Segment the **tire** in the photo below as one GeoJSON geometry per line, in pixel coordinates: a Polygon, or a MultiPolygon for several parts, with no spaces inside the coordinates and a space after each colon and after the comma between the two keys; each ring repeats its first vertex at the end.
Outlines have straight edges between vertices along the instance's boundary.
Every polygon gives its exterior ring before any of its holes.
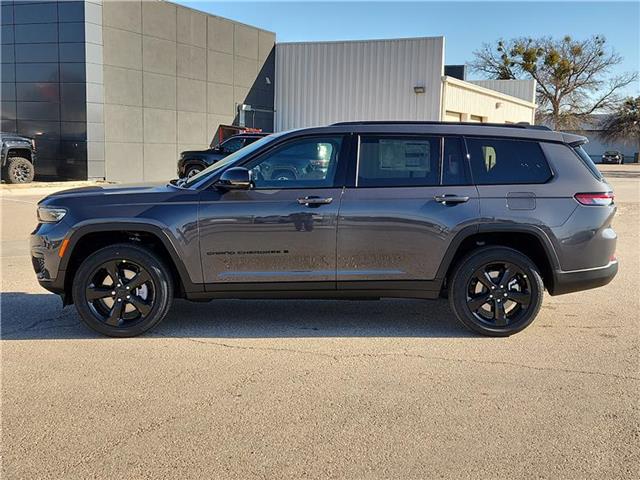
{"type": "Polygon", "coordinates": [[[73,280],[72,292],[75,305],[84,323],[90,328],[105,335],[115,337],[131,337],[139,335],[151,329],[161,322],[168,312],[173,300],[173,284],[170,270],[156,255],[144,248],[127,244],[119,244],[100,249],[85,259],[80,266],[73,280]],[[114,282],[114,276],[120,281],[114,282]]]}
{"type": "Polygon", "coordinates": [[[197,165],[192,165],[187,168],[185,174],[186,178],[190,178],[205,169],[201,166],[197,165]]]}
{"type": "Polygon", "coordinates": [[[540,274],[536,266],[527,256],[516,250],[505,247],[494,247],[488,246],[474,251],[462,258],[455,267],[448,290],[450,307],[458,320],[469,329],[482,335],[499,337],[510,336],[524,329],[532,323],[540,310],[543,298],[544,285],[540,274]]]}
{"type": "Polygon", "coordinates": [[[21,157],[12,157],[8,159],[8,163],[6,169],[6,178],[8,182],[14,184],[29,183],[33,181],[35,173],[34,166],[28,159],[21,157]]]}

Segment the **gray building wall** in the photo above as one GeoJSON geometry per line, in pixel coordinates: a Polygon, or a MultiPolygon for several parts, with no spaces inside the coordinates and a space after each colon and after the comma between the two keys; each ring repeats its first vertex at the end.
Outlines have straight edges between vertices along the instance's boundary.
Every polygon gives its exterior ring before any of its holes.
{"type": "MultiPolygon", "coordinates": [[[[175,177],[178,154],[183,150],[207,148],[218,124],[231,124],[237,116],[237,104],[247,103],[257,107],[272,108],[274,81],[273,72],[275,34],[167,2],[152,0],[139,1],[109,1],[102,4],[104,124],[104,176],[111,181],[147,181],[164,180],[175,177]]],[[[95,135],[96,156],[91,157],[91,173],[100,178],[99,135],[95,135]]],[[[272,116],[267,115],[259,126],[272,127],[272,116]]]]}
{"type": "Polygon", "coordinates": [[[279,43],[276,48],[276,112],[275,131],[328,124],[340,121],[361,120],[438,120],[440,116],[444,51],[444,38],[440,37],[359,41],[279,43]],[[424,87],[424,93],[415,93],[415,86],[424,87]]]}
{"type": "Polygon", "coordinates": [[[530,80],[468,80],[468,82],[473,84],[509,95],[526,101],[535,103],[536,99],[536,81],[532,79],[530,80]]]}
{"type": "Polygon", "coordinates": [[[606,151],[619,151],[625,155],[625,161],[630,163],[633,161],[635,153],[638,152],[640,145],[630,140],[626,141],[621,140],[617,141],[604,141],[600,135],[602,133],[598,130],[581,130],[577,131],[567,131],[567,132],[587,137],[589,141],[587,144],[583,145],[583,148],[595,163],[601,163],[602,154],[606,151]]]}

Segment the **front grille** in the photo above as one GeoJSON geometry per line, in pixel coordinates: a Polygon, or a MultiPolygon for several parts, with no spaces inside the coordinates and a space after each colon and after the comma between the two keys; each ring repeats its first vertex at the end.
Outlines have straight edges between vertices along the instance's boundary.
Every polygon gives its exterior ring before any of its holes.
{"type": "Polygon", "coordinates": [[[39,279],[43,279],[50,278],[47,269],[46,271],[45,262],[42,257],[38,257],[32,256],[31,258],[33,267],[36,274],[39,279]]]}

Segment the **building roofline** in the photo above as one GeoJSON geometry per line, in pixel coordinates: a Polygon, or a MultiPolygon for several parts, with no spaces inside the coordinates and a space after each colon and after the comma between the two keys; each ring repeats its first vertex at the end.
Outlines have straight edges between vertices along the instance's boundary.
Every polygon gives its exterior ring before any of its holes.
{"type": "Polygon", "coordinates": [[[367,43],[390,42],[410,41],[427,40],[441,39],[444,41],[445,36],[441,35],[440,36],[408,37],[373,39],[342,40],[313,41],[284,42],[277,42],[276,45],[302,45],[311,44],[315,45],[320,44],[355,43],[367,43]]]}
{"type": "Polygon", "coordinates": [[[162,2],[174,5],[177,7],[185,9],[211,17],[212,17],[251,28],[275,35],[277,38],[277,33],[273,31],[269,30],[239,21],[218,15],[195,8],[178,3],[168,0],[155,0],[162,2]]]}
{"type": "Polygon", "coordinates": [[[518,97],[513,96],[475,84],[444,75],[442,78],[443,83],[448,83],[489,96],[507,101],[531,108],[537,108],[537,103],[527,101],[518,97]]]}

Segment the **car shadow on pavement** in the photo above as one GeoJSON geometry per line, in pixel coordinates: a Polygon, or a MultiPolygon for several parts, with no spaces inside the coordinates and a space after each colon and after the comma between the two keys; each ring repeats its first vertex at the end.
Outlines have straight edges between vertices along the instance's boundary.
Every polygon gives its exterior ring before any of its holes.
{"type": "MultiPolygon", "coordinates": [[[[445,300],[430,301],[423,300],[384,299],[379,301],[310,300],[216,300],[206,303],[197,303],[176,299],[167,317],[162,323],[143,337],[148,338],[166,337],[213,338],[380,337],[469,337],[474,336],[457,323],[445,300]]],[[[63,308],[59,298],[52,294],[34,294],[18,292],[1,293],[0,304],[1,319],[0,336],[5,340],[107,338],[91,331],[81,323],[79,316],[73,306],[63,308]]]]}

